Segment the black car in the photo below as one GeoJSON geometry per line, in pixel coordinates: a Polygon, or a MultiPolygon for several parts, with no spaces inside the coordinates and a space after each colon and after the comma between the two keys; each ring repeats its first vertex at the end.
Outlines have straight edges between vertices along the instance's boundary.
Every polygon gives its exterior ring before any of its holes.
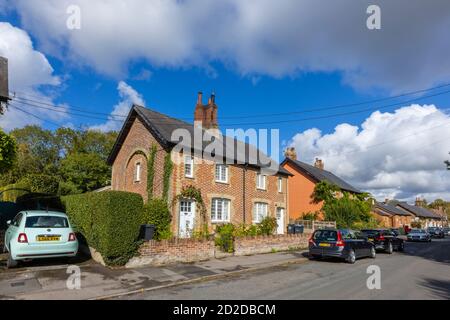
{"type": "Polygon", "coordinates": [[[391,230],[383,229],[364,229],[366,230],[361,230],[362,234],[366,236],[370,242],[374,243],[376,249],[381,250],[389,254],[392,254],[394,250],[400,251],[404,251],[404,240],[396,236],[391,230]]]}
{"type": "Polygon", "coordinates": [[[321,229],[314,232],[309,241],[309,255],[311,259],[326,257],[334,257],[343,259],[349,263],[355,263],[356,259],[362,257],[368,257],[375,258],[376,254],[376,251],[373,243],[369,242],[366,237],[359,233],[352,230],[344,229],[321,229]]]}
{"type": "Polygon", "coordinates": [[[429,233],[431,237],[438,238],[443,238],[445,237],[445,233],[444,233],[443,229],[442,229],[438,227],[428,227],[427,232],[429,233]]]}

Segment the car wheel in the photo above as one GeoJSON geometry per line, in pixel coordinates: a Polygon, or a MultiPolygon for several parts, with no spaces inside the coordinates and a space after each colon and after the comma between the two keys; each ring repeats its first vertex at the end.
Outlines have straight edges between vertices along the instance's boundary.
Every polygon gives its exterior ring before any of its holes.
{"type": "Polygon", "coordinates": [[[391,242],[390,243],[389,241],[388,246],[386,249],[386,253],[391,254],[393,253],[393,246],[391,242]]]}
{"type": "Polygon", "coordinates": [[[372,247],[370,253],[370,257],[374,259],[375,257],[376,259],[376,251],[374,247],[372,247]]]}
{"type": "Polygon", "coordinates": [[[404,251],[404,242],[401,242],[398,247],[398,251],[404,251]]]}
{"type": "Polygon", "coordinates": [[[356,261],[356,255],[354,250],[352,249],[350,249],[348,253],[348,255],[346,261],[351,264],[354,264],[356,261]]]}
{"type": "Polygon", "coordinates": [[[8,269],[14,268],[17,267],[18,263],[18,261],[13,259],[11,253],[8,253],[7,263],[6,265],[8,269]]]}

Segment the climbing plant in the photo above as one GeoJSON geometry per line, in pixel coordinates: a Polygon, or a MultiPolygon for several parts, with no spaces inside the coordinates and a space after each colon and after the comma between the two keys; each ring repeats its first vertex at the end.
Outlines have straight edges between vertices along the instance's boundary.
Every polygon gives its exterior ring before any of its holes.
{"type": "Polygon", "coordinates": [[[157,150],[157,146],[153,143],[150,149],[150,153],[147,162],[147,186],[148,198],[149,200],[153,198],[153,188],[154,180],[155,170],[154,166],[156,157],[157,150]]]}
{"type": "Polygon", "coordinates": [[[172,171],[173,167],[173,163],[171,159],[171,155],[170,152],[165,155],[164,163],[163,182],[163,199],[168,199],[168,195],[170,184],[170,178],[172,171]]]}

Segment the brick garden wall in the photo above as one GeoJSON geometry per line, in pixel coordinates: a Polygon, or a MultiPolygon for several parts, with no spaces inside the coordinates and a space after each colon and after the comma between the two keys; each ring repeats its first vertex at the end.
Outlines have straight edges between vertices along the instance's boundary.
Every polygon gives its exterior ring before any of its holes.
{"type": "Polygon", "coordinates": [[[182,263],[208,260],[214,258],[215,250],[214,240],[179,239],[171,239],[173,240],[154,241],[154,240],[144,243],[139,250],[140,256],[132,258],[127,264],[127,267],[134,267],[142,265],[160,265],[174,263],[182,263]]]}
{"type": "Polygon", "coordinates": [[[223,254],[220,249],[215,247],[214,240],[177,239],[158,241],[150,241],[143,244],[139,250],[139,256],[133,258],[127,263],[126,267],[131,268],[146,265],[162,265],[174,263],[182,263],[202,261],[220,257],[233,255],[238,256],[266,253],[277,251],[285,251],[295,249],[307,248],[310,235],[308,232],[304,234],[264,236],[235,238],[235,250],[234,254],[223,254]]]}
{"type": "Polygon", "coordinates": [[[252,237],[236,238],[234,244],[235,242],[235,250],[234,255],[239,256],[265,253],[269,253],[275,251],[285,251],[295,249],[300,249],[308,247],[308,241],[311,235],[312,234],[307,233],[302,234],[292,234],[280,235],[262,236],[252,237]]]}

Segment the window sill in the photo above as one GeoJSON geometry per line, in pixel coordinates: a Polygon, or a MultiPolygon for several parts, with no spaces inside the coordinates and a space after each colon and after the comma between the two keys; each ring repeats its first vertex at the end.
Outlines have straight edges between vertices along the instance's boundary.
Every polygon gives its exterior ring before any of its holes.
{"type": "Polygon", "coordinates": [[[227,181],[221,181],[215,180],[215,182],[220,184],[229,185],[229,182],[227,181]]]}
{"type": "Polygon", "coordinates": [[[194,176],[185,176],[183,177],[189,179],[194,180],[194,176]]]}
{"type": "Polygon", "coordinates": [[[217,220],[213,220],[215,221],[211,221],[211,224],[217,224],[230,223],[230,220],[219,220],[221,221],[217,220]]]}
{"type": "Polygon", "coordinates": [[[267,189],[260,188],[256,188],[258,192],[259,191],[267,191],[267,189]]]}

